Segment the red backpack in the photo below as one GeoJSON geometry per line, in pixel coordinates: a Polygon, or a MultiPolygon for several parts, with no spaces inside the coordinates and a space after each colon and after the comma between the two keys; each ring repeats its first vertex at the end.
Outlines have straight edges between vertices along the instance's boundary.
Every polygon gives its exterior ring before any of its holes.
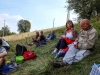
{"type": "Polygon", "coordinates": [[[36,54],[30,50],[28,50],[24,52],[23,56],[25,60],[27,60],[32,59],[36,57],[36,54]]]}

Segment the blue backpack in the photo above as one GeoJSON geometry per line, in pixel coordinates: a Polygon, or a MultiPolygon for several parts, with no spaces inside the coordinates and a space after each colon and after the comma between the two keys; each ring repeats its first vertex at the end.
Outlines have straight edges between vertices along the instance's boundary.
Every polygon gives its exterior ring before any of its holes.
{"type": "Polygon", "coordinates": [[[15,62],[11,62],[9,63],[2,68],[2,73],[4,73],[4,74],[17,71],[18,67],[18,64],[15,62]]]}

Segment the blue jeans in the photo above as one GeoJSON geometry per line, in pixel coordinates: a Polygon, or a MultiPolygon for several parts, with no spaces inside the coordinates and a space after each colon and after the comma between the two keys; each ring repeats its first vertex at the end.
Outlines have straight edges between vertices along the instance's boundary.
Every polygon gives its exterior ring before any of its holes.
{"type": "Polygon", "coordinates": [[[41,45],[45,45],[47,43],[43,40],[39,42],[36,44],[36,48],[37,47],[41,45]]]}

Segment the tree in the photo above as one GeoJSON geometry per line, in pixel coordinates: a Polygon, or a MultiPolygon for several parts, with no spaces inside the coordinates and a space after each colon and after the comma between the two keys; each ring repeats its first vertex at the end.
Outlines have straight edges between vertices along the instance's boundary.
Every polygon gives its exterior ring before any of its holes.
{"type": "Polygon", "coordinates": [[[17,33],[13,32],[10,32],[9,36],[10,35],[15,35],[17,33]]]}
{"type": "Polygon", "coordinates": [[[0,37],[4,36],[3,35],[3,31],[1,29],[0,31],[0,37]]]}
{"type": "Polygon", "coordinates": [[[31,23],[27,20],[22,20],[24,19],[20,20],[17,24],[19,33],[25,32],[29,32],[31,27],[31,23]]]}
{"type": "Polygon", "coordinates": [[[6,26],[1,28],[0,33],[1,31],[1,36],[5,36],[10,34],[10,29],[6,24],[6,26]]]}
{"type": "Polygon", "coordinates": [[[100,14],[100,10],[97,8],[100,8],[99,4],[100,6],[100,0],[67,0],[68,4],[69,4],[68,7],[69,8],[72,10],[73,10],[77,13],[79,14],[79,18],[83,18],[81,19],[85,18],[90,19],[92,15],[93,12],[96,11],[98,15],[99,12],[100,14]]]}

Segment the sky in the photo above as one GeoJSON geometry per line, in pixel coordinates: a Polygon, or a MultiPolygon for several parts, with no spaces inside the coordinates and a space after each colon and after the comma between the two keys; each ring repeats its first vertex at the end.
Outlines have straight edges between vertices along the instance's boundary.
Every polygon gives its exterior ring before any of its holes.
{"type": "MultiPolygon", "coordinates": [[[[55,28],[56,27],[57,27],[65,25],[67,17],[67,12],[66,8],[63,8],[67,5],[66,0],[0,0],[0,31],[1,29],[4,25],[4,19],[5,21],[5,25],[7,25],[10,29],[11,32],[15,32],[18,33],[17,29],[18,30],[17,24],[20,19],[21,21],[21,19],[30,21],[31,25],[31,29],[30,30],[31,32],[36,30],[40,30],[49,28],[53,28],[53,24],[55,28]]],[[[70,13],[70,17],[69,19],[73,21],[74,21],[75,18],[77,18],[77,16],[72,10],[70,13]]]]}

